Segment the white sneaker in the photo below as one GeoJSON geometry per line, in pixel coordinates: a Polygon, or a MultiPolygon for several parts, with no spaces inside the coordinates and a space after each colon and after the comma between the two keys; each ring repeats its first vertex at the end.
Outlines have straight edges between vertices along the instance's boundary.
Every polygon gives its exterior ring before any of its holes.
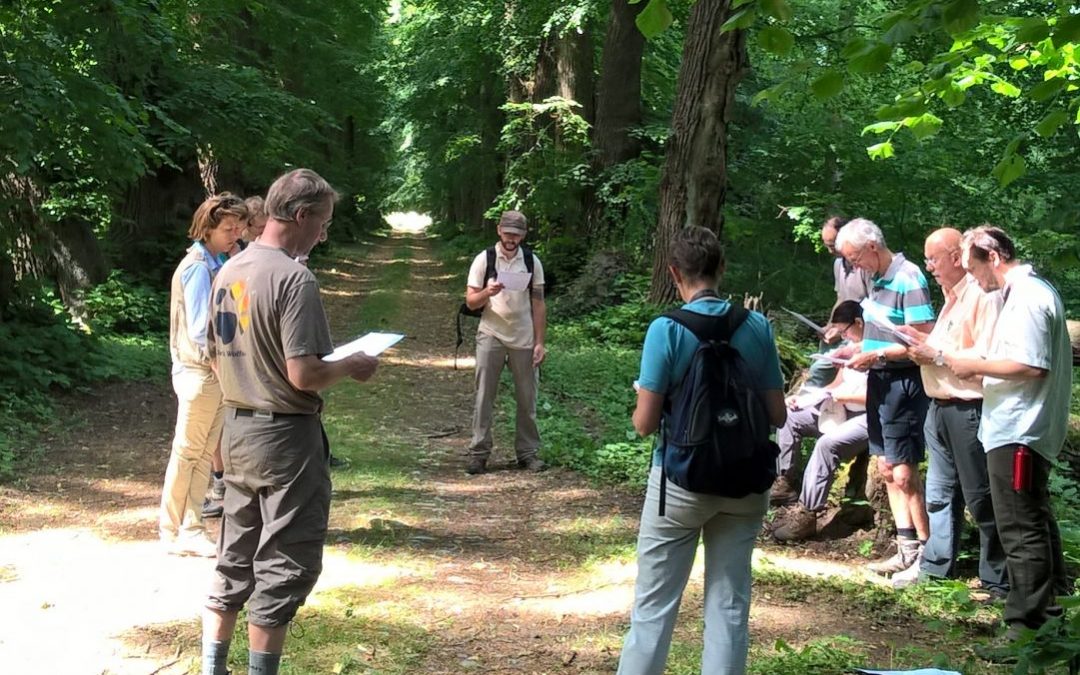
{"type": "Polygon", "coordinates": [[[894,574],[891,578],[892,587],[895,589],[901,589],[917,584],[920,578],[921,564],[924,553],[924,546],[920,543],[914,562],[907,568],[894,574]]]}
{"type": "Polygon", "coordinates": [[[204,535],[200,535],[186,536],[178,537],[169,549],[169,553],[174,555],[213,558],[217,556],[217,546],[204,535]]]}

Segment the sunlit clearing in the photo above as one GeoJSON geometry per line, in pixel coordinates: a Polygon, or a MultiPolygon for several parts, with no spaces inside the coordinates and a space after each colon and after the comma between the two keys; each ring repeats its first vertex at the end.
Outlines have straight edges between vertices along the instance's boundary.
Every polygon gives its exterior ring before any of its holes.
{"type": "Polygon", "coordinates": [[[831,577],[864,582],[868,581],[881,584],[888,584],[883,577],[866,573],[861,565],[842,562],[785,556],[774,552],[767,553],[760,549],[755,549],[753,556],[753,566],[755,570],[777,570],[815,578],[826,578],[831,577]]]}
{"type": "Polygon", "coordinates": [[[432,224],[432,218],[425,214],[414,212],[396,212],[389,214],[384,217],[385,221],[390,225],[393,231],[416,233],[422,232],[432,224]]]}
{"type": "MultiPolygon", "coordinates": [[[[117,636],[136,627],[179,621],[199,621],[214,566],[214,559],[169,555],[158,541],[108,541],[85,529],[56,529],[0,537],[0,604],[9,620],[0,623],[0,670],[5,673],[84,673],[117,672],[107,669],[126,648],[117,636]]],[[[324,556],[325,568],[310,602],[317,605],[323,593],[337,586],[379,587],[415,577],[419,571],[397,565],[383,565],[358,560],[329,549],[324,556]]],[[[150,672],[145,669],[122,672],[150,672]]]]}
{"type": "Polygon", "coordinates": [[[456,366],[454,358],[422,357],[410,357],[389,355],[381,357],[379,363],[384,364],[411,366],[418,366],[436,368],[466,370],[472,370],[475,365],[475,357],[470,357],[462,356],[457,359],[456,366]]]}

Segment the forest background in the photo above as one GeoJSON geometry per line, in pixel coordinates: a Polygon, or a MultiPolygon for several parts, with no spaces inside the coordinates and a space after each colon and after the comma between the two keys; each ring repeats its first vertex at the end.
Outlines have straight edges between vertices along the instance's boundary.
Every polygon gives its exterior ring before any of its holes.
{"type": "MultiPolygon", "coordinates": [[[[329,246],[378,233],[394,210],[429,213],[446,255],[471,255],[493,240],[493,219],[504,207],[524,210],[532,224],[530,239],[555,280],[550,321],[557,355],[547,367],[541,413],[547,458],[603,481],[642,482],[648,444],[630,434],[627,394],[647,322],[675,297],[665,275],[665,243],[686,222],[713,227],[728,245],[727,293],[758,298],[763,312],[789,306],[823,321],[833,299],[829,259],[816,236],[829,214],[869,217],[883,227],[891,247],[921,263],[922,240],[935,227],[997,223],[1015,236],[1024,257],[1057,286],[1071,318],[1080,318],[1080,261],[1077,64],[1080,17],[1069,2],[778,0],[390,0],[100,0],[17,0],[0,5],[0,366],[0,478],[48,452],[35,442],[35,428],[51,411],[52,394],[111,378],[165,377],[168,280],[183,251],[191,212],[208,193],[263,194],[273,178],[292,166],[314,167],[342,192],[329,246]]],[[[1080,561],[1076,478],[1080,473],[1080,442],[1073,433],[1056,486],[1072,561],[1080,561]]],[[[789,321],[773,313],[786,371],[793,376],[815,345],[789,321]]]]}

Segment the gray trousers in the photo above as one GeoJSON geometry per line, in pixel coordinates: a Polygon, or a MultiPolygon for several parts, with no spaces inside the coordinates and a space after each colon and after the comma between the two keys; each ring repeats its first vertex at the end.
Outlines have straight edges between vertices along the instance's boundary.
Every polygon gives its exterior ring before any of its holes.
{"type": "Polygon", "coordinates": [[[532,363],[533,353],[531,349],[515,349],[506,347],[500,340],[484,333],[478,333],[476,340],[476,370],[475,374],[476,390],[470,455],[475,458],[487,459],[493,447],[492,424],[494,402],[504,364],[509,363],[515,389],[516,411],[516,424],[515,447],[517,460],[524,461],[536,456],[540,443],[539,433],[536,418],[536,403],[538,383],[538,372],[532,363]]]}
{"type": "Polygon", "coordinates": [[[268,419],[242,415],[235,409],[227,410],[221,449],[227,488],[216,565],[207,607],[220,611],[237,611],[247,603],[249,623],[271,627],[288,625],[310,593],[320,575],[331,500],[331,483],[328,466],[329,448],[318,415],[285,415],[268,419]]]}
{"type": "Polygon", "coordinates": [[[624,640],[617,673],[621,675],[659,675],[664,672],[681,600],[692,569],[700,540],[704,549],[704,633],[701,672],[711,675],[745,675],[749,641],[748,624],[751,596],[751,559],[755,541],[768,506],[768,492],[739,499],[690,492],[667,481],[665,516],[659,516],[660,466],[651,468],[641,519],[637,548],[638,573],[630,628],[624,640]]]}
{"type": "Polygon", "coordinates": [[[853,459],[868,449],[867,417],[861,413],[851,417],[828,433],[823,435],[814,427],[818,439],[805,468],[799,502],[809,511],[820,511],[826,507],[829,492],[835,479],[836,473],[841,463],[853,459]]]}
{"type": "Polygon", "coordinates": [[[982,410],[981,401],[944,403],[931,400],[924,428],[929,457],[925,496],[930,526],[930,535],[924,550],[921,572],[931,576],[948,577],[952,572],[957,557],[964,519],[963,509],[965,504],[980,532],[979,577],[984,587],[1006,590],[1008,586],[1004,551],[998,533],[990,490],[986,454],[977,436],[982,410]]]}

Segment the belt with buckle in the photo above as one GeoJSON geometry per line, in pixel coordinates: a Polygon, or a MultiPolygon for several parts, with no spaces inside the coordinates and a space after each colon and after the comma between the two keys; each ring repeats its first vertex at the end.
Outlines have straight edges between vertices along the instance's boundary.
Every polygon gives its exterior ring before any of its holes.
{"type": "Polygon", "coordinates": [[[261,410],[238,408],[233,408],[236,417],[251,417],[251,418],[271,421],[277,418],[306,417],[316,413],[285,413],[266,410],[261,410]]]}
{"type": "Polygon", "coordinates": [[[953,406],[969,404],[982,404],[982,399],[945,398],[931,398],[938,406],[953,406]]]}

